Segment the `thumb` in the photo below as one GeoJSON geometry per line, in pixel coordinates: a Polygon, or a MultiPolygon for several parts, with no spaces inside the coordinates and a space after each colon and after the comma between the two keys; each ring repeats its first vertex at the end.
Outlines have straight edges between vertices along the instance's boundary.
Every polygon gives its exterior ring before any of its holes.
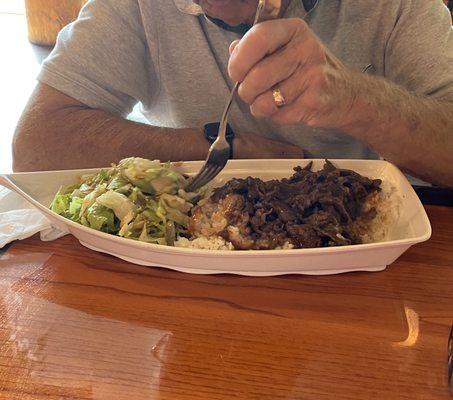
{"type": "Polygon", "coordinates": [[[240,40],[239,39],[234,41],[230,44],[229,49],[229,54],[231,55],[238,44],[239,44],[240,40]]]}

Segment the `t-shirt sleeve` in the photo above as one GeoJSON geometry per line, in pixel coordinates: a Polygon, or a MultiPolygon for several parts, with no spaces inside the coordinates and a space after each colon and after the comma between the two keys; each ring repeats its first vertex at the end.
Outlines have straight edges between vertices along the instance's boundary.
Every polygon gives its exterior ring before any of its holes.
{"type": "Polygon", "coordinates": [[[441,0],[401,0],[402,4],[396,24],[387,44],[385,59],[385,73],[386,77],[412,92],[448,101],[453,101],[453,33],[451,15],[441,0]]]}
{"type": "Polygon", "coordinates": [[[155,73],[148,53],[138,3],[132,0],[90,0],[83,9],[77,21],[64,28],[58,36],[57,45],[42,67],[38,80],[93,108],[103,109],[122,116],[128,115],[136,103],[149,99],[155,73]]]}

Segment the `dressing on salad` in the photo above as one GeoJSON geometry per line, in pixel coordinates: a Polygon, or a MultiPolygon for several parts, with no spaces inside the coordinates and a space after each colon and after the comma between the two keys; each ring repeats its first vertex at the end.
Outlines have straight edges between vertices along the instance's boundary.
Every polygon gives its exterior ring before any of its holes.
{"type": "Polygon", "coordinates": [[[61,187],[50,206],[51,210],[73,221],[94,229],[108,233],[145,242],[172,246],[177,237],[187,235],[187,227],[189,220],[189,213],[201,198],[200,193],[187,193],[184,189],[188,183],[188,178],[170,167],[170,163],[162,163],[141,158],[128,158],[109,169],[103,169],[97,174],[82,176],[78,184],[61,187]]]}

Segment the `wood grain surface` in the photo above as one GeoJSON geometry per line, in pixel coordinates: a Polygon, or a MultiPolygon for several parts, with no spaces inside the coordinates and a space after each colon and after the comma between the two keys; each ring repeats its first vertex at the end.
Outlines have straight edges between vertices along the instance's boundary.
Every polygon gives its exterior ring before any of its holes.
{"type": "Polygon", "coordinates": [[[450,399],[446,373],[447,339],[453,317],[453,209],[429,207],[434,234],[429,242],[416,246],[385,271],[378,273],[353,273],[334,276],[294,276],[255,278],[222,275],[212,276],[189,275],[162,269],[141,267],[84,248],[71,236],[50,243],[43,243],[36,237],[14,244],[0,256],[0,399],[55,400],[59,399],[128,400],[157,399],[208,399],[212,400],[243,399],[450,399]]]}

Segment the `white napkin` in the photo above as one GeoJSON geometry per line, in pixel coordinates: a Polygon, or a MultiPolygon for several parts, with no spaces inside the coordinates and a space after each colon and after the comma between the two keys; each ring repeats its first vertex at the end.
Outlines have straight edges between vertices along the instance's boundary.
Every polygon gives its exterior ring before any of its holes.
{"type": "Polygon", "coordinates": [[[18,194],[6,188],[0,186],[0,248],[13,241],[25,239],[39,232],[42,241],[52,241],[67,234],[68,232],[55,228],[46,217],[18,194]]]}

